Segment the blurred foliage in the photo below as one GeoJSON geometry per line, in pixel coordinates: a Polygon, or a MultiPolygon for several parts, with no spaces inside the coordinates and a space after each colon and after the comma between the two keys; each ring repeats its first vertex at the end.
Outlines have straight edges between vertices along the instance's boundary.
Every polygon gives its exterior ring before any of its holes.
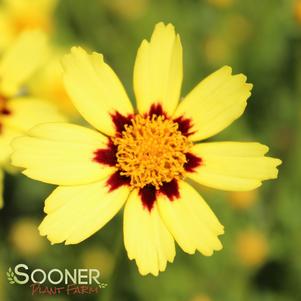
{"type": "MultiPolygon", "coordinates": [[[[76,246],[50,245],[46,239],[39,237],[36,225],[43,217],[43,201],[52,188],[48,185],[29,180],[23,176],[7,176],[5,186],[5,207],[0,213],[0,259],[0,301],[31,300],[49,300],[42,296],[31,297],[29,288],[9,285],[4,277],[7,268],[21,262],[35,268],[73,268],[92,267],[101,269],[103,281],[108,283],[108,287],[95,296],[77,296],[75,300],[154,301],[301,301],[301,218],[300,182],[301,178],[301,137],[300,133],[301,109],[301,1],[297,0],[89,0],[60,0],[51,19],[54,29],[51,34],[54,48],[64,49],[74,45],[82,45],[89,49],[101,52],[120,77],[133,99],[132,85],[132,72],[136,51],[142,39],[149,37],[157,21],[172,22],[181,36],[184,50],[184,95],[203,77],[223,65],[231,65],[235,72],[243,72],[254,85],[253,93],[244,116],[213,140],[259,141],[271,146],[271,155],[283,159],[278,180],[266,183],[255,192],[243,193],[226,193],[197,187],[225,226],[226,232],[221,238],[225,249],[208,258],[200,255],[189,256],[178,249],[176,258],[159,277],[143,277],[138,274],[136,265],[128,260],[121,242],[122,228],[122,218],[121,214],[90,239],[76,246]]],[[[55,296],[55,300],[62,301],[74,299],[67,296],[55,296]]]]}

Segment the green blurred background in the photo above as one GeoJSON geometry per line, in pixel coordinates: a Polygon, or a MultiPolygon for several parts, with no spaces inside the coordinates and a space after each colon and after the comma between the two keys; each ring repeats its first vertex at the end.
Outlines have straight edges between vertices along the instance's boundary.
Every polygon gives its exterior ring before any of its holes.
{"type": "Polygon", "coordinates": [[[301,138],[299,127],[301,116],[301,2],[290,0],[134,0],[64,0],[58,2],[53,13],[48,15],[52,30],[52,44],[61,49],[79,45],[103,53],[107,61],[119,75],[133,99],[132,84],[132,72],[137,49],[143,38],[149,38],[155,24],[160,21],[173,23],[181,36],[184,52],[184,95],[205,76],[225,64],[232,66],[236,73],[242,72],[248,76],[248,81],[255,85],[244,116],[212,140],[258,141],[271,146],[270,154],[283,160],[278,180],[267,182],[258,190],[246,193],[234,193],[220,192],[199,187],[200,192],[225,226],[225,234],[221,238],[225,249],[208,258],[198,254],[190,256],[177,249],[176,261],[157,277],[139,275],[135,264],[127,259],[122,240],[122,214],[120,214],[99,232],[79,245],[71,246],[57,245],[51,246],[47,240],[38,235],[37,226],[43,217],[43,201],[53,187],[29,179],[21,175],[16,176],[8,175],[5,181],[5,207],[0,213],[0,301],[58,300],[166,301],[301,301],[301,197],[300,189],[301,171],[301,138]],[[33,268],[99,268],[102,274],[102,280],[109,285],[97,295],[71,296],[32,296],[29,287],[8,284],[5,273],[9,266],[13,266],[19,263],[25,263],[33,268]]]}

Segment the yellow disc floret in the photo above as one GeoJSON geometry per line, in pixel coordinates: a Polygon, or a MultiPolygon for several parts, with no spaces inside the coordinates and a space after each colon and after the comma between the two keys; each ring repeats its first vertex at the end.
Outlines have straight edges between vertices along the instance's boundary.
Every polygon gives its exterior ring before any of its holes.
{"type": "Polygon", "coordinates": [[[132,120],[132,125],[126,125],[121,137],[114,138],[113,142],[117,147],[117,167],[121,170],[120,174],[131,178],[130,183],[132,187],[141,188],[149,184],[155,186],[157,190],[165,182],[169,182],[174,179],[180,179],[184,173],[184,165],[186,162],[186,154],[191,146],[191,142],[178,129],[178,124],[162,116],[152,115],[152,117],[137,115],[132,120]]]}

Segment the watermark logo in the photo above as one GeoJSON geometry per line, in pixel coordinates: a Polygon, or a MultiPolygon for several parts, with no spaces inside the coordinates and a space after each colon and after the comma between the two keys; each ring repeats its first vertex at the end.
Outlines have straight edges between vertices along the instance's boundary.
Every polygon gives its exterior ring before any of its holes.
{"type": "Polygon", "coordinates": [[[106,288],[107,284],[100,281],[100,271],[96,269],[74,269],[70,270],[66,269],[63,270],[56,268],[50,270],[46,270],[39,268],[35,269],[31,269],[25,264],[18,264],[13,268],[9,266],[7,273],[6,273],[8,281],[11,284],[25,285],[29,286],[33,295],[59,295],[64,293],[68,295],[82,294],[96,294],[102,289],[106,288]]]}
{"type": "Polygon", "coordinates": [[[14,273],[11,268],[10,266],[6,274],[7,276],[7,278],[10,284],[14,284],[16,283],[14,273]]]}

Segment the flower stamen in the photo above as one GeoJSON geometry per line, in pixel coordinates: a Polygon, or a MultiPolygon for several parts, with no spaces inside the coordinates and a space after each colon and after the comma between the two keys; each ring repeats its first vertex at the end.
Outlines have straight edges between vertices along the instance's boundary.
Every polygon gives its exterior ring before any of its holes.
{"type": "Polygon", "coordinates": [[[142,188],[147,185],[152,185],[159,190],[163,183],[182,178],[185,171],[184,166],[186,162],[186,154],[192,145],[190,141],[178,130],[178,124],[168,119],[164,116],[160,116],[154,115],[145,117],[138,115],[132,119],[132,125],[125,125],[125,129],[122,133],[121,137],[117,137],[112,140],[117,147],[117,167],[121,170],[119,174],[130,177],[130,186],[138,188],[142,188]]]}

